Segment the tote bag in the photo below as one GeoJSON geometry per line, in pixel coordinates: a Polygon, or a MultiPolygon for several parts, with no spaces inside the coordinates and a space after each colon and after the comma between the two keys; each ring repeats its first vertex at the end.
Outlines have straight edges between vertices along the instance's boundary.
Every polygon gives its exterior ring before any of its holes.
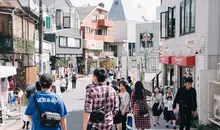
{"type": "Polygon", "coordinates": [[[127,115],[126,126],[127,130],[138,130],[136,128],[135,121],[134,114],[130,113],[128,114],[127,115]]]}

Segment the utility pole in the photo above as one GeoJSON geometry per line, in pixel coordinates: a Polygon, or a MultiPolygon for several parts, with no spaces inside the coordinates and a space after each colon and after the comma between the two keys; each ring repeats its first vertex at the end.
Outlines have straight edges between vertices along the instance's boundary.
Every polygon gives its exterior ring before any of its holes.
{"type": "Polygon", "coordinates": [[[39,29],[39,72],[41,76],[43,73],[43,69],[42,54],[42,49],[43,35],[43,15],[42,4],[42,0],[39,0],[39,27],[38,25],[39,29]]]}
{"type": "Polygon", "coordinates": [[[145,73],[147,70],[147,49],[146,48],[148,40],[147,39],[147,31],[145,35],[146,35],[145,38],[145,42],[144,51],[144,55],[145,69],[145,73]]]}

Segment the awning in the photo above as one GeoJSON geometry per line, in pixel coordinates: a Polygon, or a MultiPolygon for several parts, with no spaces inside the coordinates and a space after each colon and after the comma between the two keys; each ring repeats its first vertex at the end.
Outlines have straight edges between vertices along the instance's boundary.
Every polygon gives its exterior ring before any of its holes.
{"type": "Polygon", "coordinates": [[[159,58],[159,62],[163,64],[172,64],[172,56],[160,56],[159,58]]]}
{"type": "Polygon", "coordinates": [[[94,60],[98,60],[100,58],[96,56],[88,56],[94,60]]]}
{"type": "Polygon", "coordinates": [[[174,56],[176,57],[172,57],[172,64],[178,65],[181,66],[195,66],[195,56],[174,56]]]}
{"type": "Polygon", "coordinates": [[[0,78],[2,78],[12,76],[17,74],[17,71],[15,67],[9,66],[0,66],[0,78]]]}
{"type": "Polygon", "coordinates": [[[112,56],[105,56],[110,59],[114,59],[116,57],[112,56]]]}

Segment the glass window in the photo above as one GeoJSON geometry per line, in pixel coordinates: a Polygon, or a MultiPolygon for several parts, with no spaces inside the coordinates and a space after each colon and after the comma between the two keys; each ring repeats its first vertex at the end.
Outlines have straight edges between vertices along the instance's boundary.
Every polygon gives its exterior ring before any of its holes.
{"type": "Polygon", "coordinates": [[[115,1],[115,3],[113,4],[118,5],[119,3],[119,1],[115,1]]]}
{"type": "Polygon", "coordinates": [[[81,40],[79,39],[72,38],[68,38],[68,47],[73,47],[77,48],[81,46],[81,40]]]}
{"type": "Polygon", "coordinates": [[[190,11],[190,32],[196,31],[195,30],[195,18],[196,10],[195,12],[196,6],[195,8],[196,3],[195,5],[195,0],[191,0],[190,11]]]}
{"type": "Polygon", "coordinates": [[[89,34],[90,34],[90,27],[85,27],[86,33],[89,34]]]}
{"type": "Polygon", "coordinates": [[[169,13],[168,20],[168,29],[169,37],[174,37],[175,35],[175,7],[171,8],[170,6],[168,9],[168,15],[169,13]]]}
{"type": "Polygon", "coordinates": [[[180,34],[184,33],[184,2],[183,0],[180,4],[180,34]]]}
{"type": "Polygon", "coordinates": [[[92,21],[95,22],[97,21],[97,15],[93,14],[92,17],[92,21]]]}
{"type": "Polygon", "coordinates": [[[190,13],[190,0],[185,0],[185,33],[188,33],[189,31],[189,27],[190,13]]]}
{"type": "Polygon", "coordinates": [[[61,43],[59,43],[61,47],[67,47],[68,46],[67,43],[67,37],[59,37],[59,42],[61,43]]]}
{"type": "Polygon", "coordinates": [[[105,14],[100,14],[99,17],[100,20],[105,19],[107,19],[107,15],[105,14]]]}
{"type": "Polygon", "coordinates": [[[70,17],[69,16],[65,16],[64,18],[63,16],[63,27],[66,28],[70,28],[70,23],[71,25],[70,21],[70,17]]]}
{"type": "Polygon", "coordinates": [[[168,11],[164,12],[162,12],[161,15],[161,38],[167,38],[168,36],[168,11]]]}

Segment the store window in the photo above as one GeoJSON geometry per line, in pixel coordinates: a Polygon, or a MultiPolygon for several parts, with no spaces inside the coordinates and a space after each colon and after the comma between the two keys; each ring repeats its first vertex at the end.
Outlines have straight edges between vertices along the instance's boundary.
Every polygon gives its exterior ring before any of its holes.
{"type": "Polygon", "coordinates": [[[195,0],[182,0],[180,4],[180,34],[185,34],[195,32],[195,8],[196,10],[195,6],[196,6],[195,0]]]}

